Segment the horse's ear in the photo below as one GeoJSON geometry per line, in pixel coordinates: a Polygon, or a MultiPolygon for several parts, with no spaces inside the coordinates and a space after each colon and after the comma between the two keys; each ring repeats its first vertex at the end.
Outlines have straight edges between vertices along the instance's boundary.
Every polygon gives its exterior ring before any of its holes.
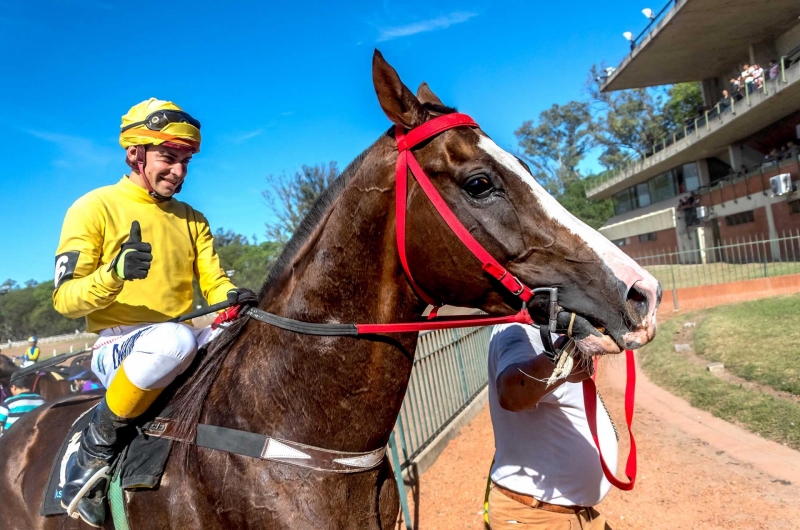
{"type": "Polygon", "coordinates": [[[425,104],[427,103],[444,107],[444,103],[434,94],[426,82],[422,82],[418,89],[416,96],[420,103],[425,104]]]}
{"type": "Polygon", "coordinates": [[[386,115],[392,122],[405,128],[411,129],[425,122],[430,116],[420,102],[408,88],[403,84],[394,68],[387,63],[380,52],[376,49],[373,56],[373,65],[372,72],[374,85],[379,102],[386,115]]]}

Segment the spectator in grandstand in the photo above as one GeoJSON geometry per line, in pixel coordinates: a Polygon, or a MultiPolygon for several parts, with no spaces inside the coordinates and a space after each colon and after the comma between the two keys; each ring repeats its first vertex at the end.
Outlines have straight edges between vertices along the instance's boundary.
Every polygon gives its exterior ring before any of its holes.
{"type": "Polygon", "coordinates": [[[763,69],[756,64],[751,67],[753,71],[752,75],[754,80],[754,82],[756,89],[762,89],[764,80],[763,77],[763,73],[764,73],[763,69]]]}
{"type": "Polygon", "coordinates": [[[780,64],[773,60],[769,60],[769,68],[768,72],[769,80],[772,80],[777,78],[779,74],[780,70],[780,64]]]}
{"type": "Polygon", "coordinates": [[[15,380],[12,375],[12,382],[10,386],[11,397],[5,399],[0,407],[0,430],[4,431],[11,427],[22,415],[44,404],[44,400],[37,394],[31,391],[36,375],[37,374],[31,374],[15,380]]]}
{"type": "Polygon", "coordinates": [[[730,98],[731,98],[730,94],[728,90],[724,89],[722,92],[722,96],[718,102],[717,104],[722,111],[730,106],[730,98]]]}
{"type": "MultiPolygon", "coordinates": [[[[533,529],[567,528],[589,530],[602,530],[606,528],[605,518],[593,507],[603,500],[611,486],[604,475],[585,413],[582,381],[590,377],[591,364],[576,367],[568,377],[548,385],[548,377],[553,373],[554,365],[544,351],[539,330],[530,326],[508,324],[494,327],[489,346],[489,403],[495,439],[496,455],[491,469],[488,493],[488,521],[492,530],[511,530],[522,527],[533,529]]],[[[617,439],[614,427],[602,402],[597,398],[597,433],[609,469],[617,469],[617,439]]]]}
{"type": "Polygon", "coordinates": [[[744,86],[748,92],[752,92],[754,79],[753,78],[753,69],[749,64],[745,64],[742,71],[740,76],[741,82],[740,86],[744,86]]]}

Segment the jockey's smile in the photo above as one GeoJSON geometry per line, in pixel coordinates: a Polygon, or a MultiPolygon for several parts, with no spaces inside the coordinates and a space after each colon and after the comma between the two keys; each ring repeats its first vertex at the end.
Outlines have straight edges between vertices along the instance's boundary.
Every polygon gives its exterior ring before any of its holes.
{"type": "MultiPolygon", "coordinates": [[[[192,158],[192,152],[188,150],[161,145],[156,146],[148,146],[146,150],[144,170],[144,177],[135,172],[131,172],[131,181],[142,187],[148,189],[143,180],[147,178],[147,183],[159,196],[170,197],[179,192],[188,172],[188,165],[192,158]]],[[[126,150],[129,161],[136,162],[136,147],[131,146],[126,150]]]]}

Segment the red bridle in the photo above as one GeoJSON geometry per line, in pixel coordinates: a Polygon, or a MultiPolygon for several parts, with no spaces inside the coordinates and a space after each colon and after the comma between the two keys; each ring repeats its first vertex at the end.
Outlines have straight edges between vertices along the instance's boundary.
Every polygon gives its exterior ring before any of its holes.
{"type": "MultiPolygon", "coordinates": [[[[401,263],[411,285],[421,298],[434,307],[441,305],[422,290],[414,280],[409,269],[405,246],[406,214],[409,170],[447,225],[472,254],[481,262],[483,270],[524,302],[522,312],[510,317],[499,317],[506,322],[530,320],[526,307],[535,293],[495,260],[461,223],[449,208],[418,163],[411,149],[417,145],[449,129],[461,126],[478,127],[477,123],[465,114],[453,113],[437,117],[405,133],[404,129],[398,125],[395,133],[398,151],[396,167],[396,238],[401,263]]],[[[631,490],[634,486],[637,467],[636,448],[634,438],[630,429],[633,417],[635,380],[634,356],[631,350],[626,350],[627,379],[625,398],[625,412],[631,447],[625,472],[630,482],[620,481],[607,465],[602,455],[597,430],[597,390],[592,378],[583,381],[584,402],[589,428],[599,454],[601,466],[605,476],[615,486],[624,490],[631,490]]],[[[497,318],[478,317],[472,320],[473,325],[487,325],[489,320],[497,322],[497,318]]]]}
{"type": "Polygon", "coordinates": [[[396,127],[396,137],[398,152],[398,158],[396,164],[396,234],[398,251],[403,268],[412,286],[421,298],[434,307],[441,305],[422,290],[414,280],[408,265],[405,242],[408,177],[409,170],[433,205],[451,230],[467,248],[481,263],[483,270],[498,281],[513,294],[527,304],[533,296],[533,292],[492,257],[455,216],[418,163],[411,149],[417,145],[445,131],[459,126],[478,127],[477,123],[465,114],[453,113],[434,118],[414,128],[406,134],[401,126],[396,127]]]}
{"type": "MultiPolygon", "coordinates": [[[[398,154],[396,166],[396,236],[400,261],[411,286],[423,300],[434,307],[428,321],[422,322],[375,324],[322,324],[302,322],[271,314],[253,307],[245,310],[247,315],[262,322],[297,333],[325,336],[354,336],[370,334],[414,332],[463,327],[483,326],[512,323],[534,324],[526,306],[537,292],[550,292],[550,320],[547,330],[555,333],[555,314],[559,308],[555,299],[556,290],[551,288],[530,289],[492,257],[461,223],[447,205],[417,161],[411,148],[456,126],[479,127],[468,115],[453,113],[437,117],[407,132],[398,125],[396,131],[398,154]],[[406,252],[406,216],[409,170],[446,224],[482,265],[482,269],[522,301],[522,308],[517,314],[501,317],[467,316],[437,318],[436,311],[441,304],[422,290],[414,280],[409,267],[406,252]]],[[[600,456],[601,466],[606,477],[614,486],[624,490],[632,490],[636,473],[636,446],[630,429],[633,416],[635,373],[633,353],[627,349],[626,354],[628,374],[625,397],[625,412],[631,445],[626,472],[630,482],[624,482],[616,478],[603,459],[596,427],[597,392],[594,381],[590,378],[583,381],[584,402],[589,428],[600,456]]],[[[215,326],[239,316],[241,306],[235,306],[219,314],[215,326]]]]}

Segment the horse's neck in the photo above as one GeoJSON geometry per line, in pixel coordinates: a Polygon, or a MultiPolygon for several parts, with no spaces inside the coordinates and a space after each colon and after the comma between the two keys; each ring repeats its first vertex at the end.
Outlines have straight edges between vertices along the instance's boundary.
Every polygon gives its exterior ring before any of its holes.
{"type": "MultiPolygon", "coordinates": [[[[207,421],[328,448],[349,451],[372,450],[385,444],[400,408],[410,374],[417,335],[378,338],[314,337],[290,333],[259,323],[251,323],[223,369],[207,404],[207,421]]],[[[409,286],[398,263],[394,227],[394,184],[389,164],[380,166],[368,156],[330,208],[329,212],[266,295],[265,310],[295,319],[314,322],[399,322],[416,319],[424,308],[409,286]]]]}

